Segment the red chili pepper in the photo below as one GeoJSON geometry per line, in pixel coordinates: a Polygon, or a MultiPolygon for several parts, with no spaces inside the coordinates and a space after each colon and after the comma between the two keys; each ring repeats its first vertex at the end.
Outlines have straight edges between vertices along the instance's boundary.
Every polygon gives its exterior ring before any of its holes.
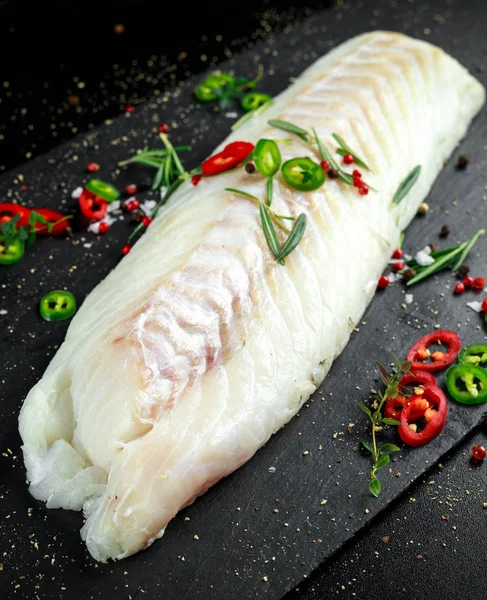
{"type": "Polygon", "coordinates": [[[79,206],[81,211],[84,216],[91,220],[98,221],[104,218],[107,212],[108,202],[85,188],[82,192],[78,200],[79,206]]]}
{"type": "Polygon", "coordinates": [[[36,208],[31,212],[36,212],[46,219],[51,224],[55,223],[50,232],[46,224],[39,223],[35,223],[36,234],[44,235],[51,235],[58,236],[70,232],[70,226],[69,221],[66,216],[53,210],[45,208],[36,208]]]}
{"type": "Polygon", "coordinates": [[[9,222],[12,218],[18,214],[20,214],[19,220],[17,223],[17,228],[27,224],[30,216],[31,210],[27,207],[12,203],[0,203],[0,224],[3,222],[9,222]]]}
{"type": "Polygon", "coordinates": [[[242,163],[250,154],[254,150],[254,145],[248,142],[238,141],[228,145],[220,152],[210,157],[203,162],[201,166],[203,176],[210,176],[218,174],[236,167],[242,163]]]}
{"type": "MultiPolygon", "coordinates": [[[[423,387],[427,385],[430,386],[436,386],[436,379],[432,374],[425,371],[411,371],[411,373],[403,376],[399,384],[400,388],[405,388],[412,385],[416,387],[420,386],[423,387]]],[[[400,419],[400,412],[404,406],[406,399],[403,395],[399,394],[397,398],[386,401],[384,409],[384,416],[398,420],[400,419]]]]}
{"type": "Polygon", "coordinates": [[[412,369],[427,371],[437,371],[445,368],[454,362],[461,348],[461,341],[459,337],[455,332],[448,330],[438,330],[423,337],[414,344],[407,354],[407,360],[412,362],[412,369]],[[429,363],[421,362],[431,355],[428,346],[435,343],[445,344],[448,348],[443,357],[436,356],[434,362],[429,363]]]}
{"type": "Polygon", "coordinates": [[[424,445],[440,434],[444,427],[446,420],[448,409],[447,401],[443,392],[439,387],[427,385],[424,389],[423,395],[420,397],[414,394],[407,401],[401,413],[400,419],[401,425],[397,427],[399,435],[405,444],[416,447],[424,445]],[[414,421],[424,417],[426,421],[426,425],[421,431],[413,430],[410,426],[414,421]]]}

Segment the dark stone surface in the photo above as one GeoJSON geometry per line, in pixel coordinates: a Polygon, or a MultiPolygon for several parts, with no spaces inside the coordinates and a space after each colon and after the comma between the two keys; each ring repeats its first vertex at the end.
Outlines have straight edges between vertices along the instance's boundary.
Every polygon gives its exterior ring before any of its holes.
{"type": "MultiPolygon", "coordinates": [[[[104,238],[78,232],[72,240],[40,240],[18,266],[0,272],[0,351],[4,359],[0,397],[3,418],[0,422],[0,533],[3,569],[0,573],[5,598],[199,598],[280,598],[344,544],[348,544],[341,556],[327,563],[300,592],[302,598],[343,597],[435,597],[460,598],[468,585],[469,598],[483,598],[480,574],[483,543],[484,468],[472,468],[468,462],[469,439],[440,470],[432,465],[470,432],[485,414],[482,406],[471,410],[450,403],[449,421],[443,434],[426,448],[400,452],[383,477],[384,494],[377,501],[367,493],[368,459],[353,450],[367,434],[366,423],[352,401],[367,399],[369,389],[376,386],[375,359],[388,363],[393,352],[401,356],[420,335],[437,325],[457,329],[465,343],[485,339],[481,318],[465,306],[474,294],[455,299],[451,293],[453,278],[446,273],[414,288],[414,301],[404,310],[404,290],[398,283],[376,297],[342,356],[336,362],[319,393],[247,465],[216,486],[172,521],[163,540],[144,552],[118,564],[94,565],[79,538],[80,515],[63,511],[48,511],[27,494],[15,420],[23,397],[44,370],[66,331],[67,323],[47,324],[37,314],[38,299],[48,290],[67,286],[80,301],[120,259],[120,248],[132,228],[125,217],[104,238]],[[429,468],[426,478],[397,500],[410,484],[429,468]],[[376,517],[376,523],[356,542],[352,537],[376,517]],[[388,544],[379,540],[390,535],[388,544]]],[[[191,80],[169,94],[167,102],[159,97],[121,118],[4,175],[0,180],[2,197],[12,196],[31,205],[72,206],[70,192],[89,178],[84,167],[92,159],[102,164],[101,177],[114,177],[120,188],[127,182],[150,182],[150,174],[139,169],[116,173],[116,162],[145,143],[151,127],[163,120],[173,123],[174,142],[192,140],[189,168],[198,163],[227,132],[231,120],[191,104],[191,80]]],[[[275,94],[315,58],[356,33],[379,27],[401,30],[439,44],[474,71],[484,62],[486,15],[465,5],[374,2],[374,9],[353,2],[320,14],[229,62],[241,74],[253,74],[257,60],[267,66],[263,88],[275,94]]],[[[438,238],[441,226],[447,223],[453,228],[448,243],[464,239],[485,222],[485,145],[487,122],[484,110],[456,154],[470,153],[472,160],[466,173],[454,170],[455,157],[447,164],[428,200],[433,210],[424,218],[416,219],[407,232],[405,248],[411,252],[438,238]]],[[[469,261],[474,272],[485,275],[486,238],[482,239],[469,261]]],[[[476,73],[486,83],[484,71],[476,73]]]]}

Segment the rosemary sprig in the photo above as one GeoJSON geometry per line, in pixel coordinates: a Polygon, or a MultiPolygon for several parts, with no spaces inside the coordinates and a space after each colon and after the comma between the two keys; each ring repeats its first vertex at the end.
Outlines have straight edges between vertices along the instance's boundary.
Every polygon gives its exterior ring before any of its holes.
{"type": "Polygon", "coordinates": [[[266,110],[275,102],[271,99],[266,102],[256,109],[252,111],[246,113],[232,125],[231,130],[234,131],[246,122],[255,116],[257,116],[266,110]]]}
{"type": "Polygon", "coordinates": [[[418,165],[412,169],[412,170],[400,184],[393,197],[392,203],[395,205],[399,204],[409,192],[419,177],[421,171],[421,167],[422,166],[418,165]]]}
{"type": "Polygon", "coordinates": [[[420,266],[414,258],[406,263],[416,270],[417,274],[413,278],[407,282],[406,286],[411,286],[428,277],[444,269],[449,268],[455,271],[458,270],[465,261],[468,255],[479,238],[486,232],[483,228],[477,232],[467,241],[455,246],[442,250],[432,252],[431,255],[434,260],[432,264],[424,266],[420,266]]]}
{"type": "Polygon", "coordinates": [[[399,384],[404,374],[409,373],[412,365],[412,361],[405,361],[401,362],[394,356],[394,361],[396,365],[395,371],[389,374],[386,369],[381,363],[377,363],[381,374],[381,380],[385,387],[385,391],[379,391],[373,401],[372,409],[362,403],[357,402],[358,407],[367,415],[371,423],[372,439],[372,444],[362,442],[362,446],[371,453],[373,461],[372,468],[370,474],[369,491],[377,498],[381,492],[381,485],[380,481],[377,477],[377,472],[389,464],[390,460],[390,453],[399,451],[401,449],[394,444],[385,444],[381,446],[377,446],[377,433],[380,429],[380,424],[391,425],[400,425],[400,421],[382,416],[382,410],[386,401],[394,399],[400,394],[405,396],[409,395],[409,390],[399,384]]]}
{"type": "Polygon", "coordinates": [[[322,160],[327,160],[332,168],[338,171],[338,178],[342,181],[348,185],[353,185],[353,177],[349,174],[342,170],[338,163],[335,160],[322,141],[319,137],[315,129],[313,128],[313,132],[315,140],[317,146],[322,160]]]}
{"type": "Polygon", "coordinates": [[[338,134],[333,133],[332,136],[337,142],[340,147],[336,152],[342,156],[346,154],[350,154],[354,159],[355,164],[365,169],[370,172],[371,170],[365,162],[360,158],[358,156],[345,142],[338,134]]]}
{"type": "MultiPolygon", "coordinates": [[[[269,215],[273,222],[285,232],[289,234],[291,232],[282,222],[282,220],[295,220],[295,218],[291,216],[287,216],[281,215],[276,213],[270,209],[270,205],[266,204],[268,208],[269,215]]],[[[258,198],[249,193],[245,192],[245,191],[233,188],[225,188],[225,190],[248,199],[260,206],[261,202],[258,198]]]]}
{"type": "Polygon", "coordinates": [[[308,144],[310,142],[309,137],[309,133],[302,128],[292,123],[286,121],[278,120],[269,120],[268,124],[281,130],[295,135],[308,144]]]}

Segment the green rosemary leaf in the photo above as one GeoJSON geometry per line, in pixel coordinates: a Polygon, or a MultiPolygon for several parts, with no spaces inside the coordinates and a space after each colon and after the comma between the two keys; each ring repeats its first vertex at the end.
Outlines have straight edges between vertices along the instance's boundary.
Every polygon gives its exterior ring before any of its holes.
{"type": "Polygon", "coordinates": [[[158,189],[161,187],[163,179],[165,167],[168,161],[167,157],[166,159],[162,160],[154,177],[151,188],[153,191],[158,189]]]}
{"type": "Polygon", "coordinates": [[[284,244],[278,257],[277,256],[278,260],[284,259],[287,256],[295,249],[301,240],[305,232],[307,221],[306,215],[303,213],[299,215],[289,236],[284,244]]]}
{"type": "Polygon", "coordinates": [[[273,189],[273,178],[269,177],[267,181],[267,187],[266,204],[270,207],[272,203],[273,189]]]}
{"type": "Polygon", "coordinates": [[[401,450],[397,445],[391,443],[387,443],[379,447],[378,452],[379,454],[384,453],[397,452],[401,450]]]}
{"type": "Polygon", "coordinates": [[[272,253],[276,259],[282,264],[284,264],[284,260],[278,257],[281,250],[276,230],[269,214],[269,210],[264,204],[260,203],[259,206],[260,216],[261,222],[268,245],[272,253]]]}
{"type": "Polygon", "coordinates": [[[275,100],[270,99],[258,108],[252,111],[246,113],[232,125],[231,130],[234,131],[246,122],[255,116],[257,116],[263,112],[273,104],[275,100]]]}
{"type": "Polygon", "coordinates": [[[440,258],[430,265],[426,266],[419,271],[413,278],[406,283],[407,286],[411,286],[433,274],[447,267],[449,263],[451,263],[453,259],[461,253],[466,246],[467,242],[459,245],[456,249],[440,258]]]}
{"type": "Polygon", "coordinates": [[[465,261],[468,255],[480,236],[484,235],[486,229],[481,229],[468,240],[465,247],[462,252],[458,256],[456,261],[450,268],[455,271],[459,269],[465,261]]]}
{"type": "Polygon", "coordinates": [[[392,203],[395,205],[399,204],[409,192],[419,177],[421,170],[421,166],[417,165],[407,176],[400,184],[398,188],[393,197],[392,203]]]}
{"type": "Polygon", "coordinates": [[[372,171],[365,162],[357,156],[357,155],[345,142],[338,134],[333,133],[332,136],[336,140],[340,147],[336,152],[342,156],[348,153],[354,157],[354,161],[356,165],[362,167],[368,171],[372,171]]]}
{"type": "Polygon", "coordinates": [[[381,490],[381,485],[379,480],[375,478],[370,481],[369,486],[369,490],[372,495],[376,497],[380,496],[381,490]]]}
{"type": "MultiPolygon", "coordinates": [[[[317,134],[317,133],[313,127],[313,131],[315,138],[316,143],[322,160],[329,162],[331,168],[338,171],[338,177],[340,180],[348,185],[353,185],[353,177],[349,174],[342,170],[317,134]]],[[[373,189],[370,185],[369,189],[373,189]]]]}
{"type": "Polygon", "coordinates": [[[300,127],[292,123],[286,121],[278,120],[269,120],[268,124],[279,129],[293,134],[297,136],[305,142],[309,144],[309,135],[307,131],[300,127]]]}
{"type": "Polygon", "coordinates": [[[255,202],[260,205],[260,200],[256,197],[242,190],[240,190],[233,188],[225,188],[225,190],[244,197],[249,199],[255,202]]]}

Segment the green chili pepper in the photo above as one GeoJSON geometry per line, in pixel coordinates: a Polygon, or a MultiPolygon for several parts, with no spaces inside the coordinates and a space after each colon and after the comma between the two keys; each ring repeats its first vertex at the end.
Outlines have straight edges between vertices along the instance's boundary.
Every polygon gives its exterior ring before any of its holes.
{"type": "Polygon", "coordinates": [[[295,189],[302,191],[312,191],[317,189],[322,186],[325,181],[325,175],[321,166],[310,159],[305,157],[288,160],[282,166],[282,173],[285,180],[288,184],[295,189]]]}
{"type": "Polygon", "coordinates": [[[487,345],[483,344],[474,344],[469,346],[462,349],[458,357],[459,363],[464,364],[477,365],[482,365],[487,362],[487,345]]]}
{"type": "Polygon", "coordinates": [[[56,290],[50,292],[43,297],[40,302],[40,311],[41,317],[47,321],[59,321],[68,319],[74,315],[76,311],[76,302],[74,296],[69,292],[62,290],[56,290]]]}
{"type": "Polygon", "coordinates": [[[451,396],[457,401],[463,404],[479,404],[487,402],[487,372],[483,369],[477,366],[469,364],[458,364],[449,368],[446,374],[446,385],[451,396]]]}
{"type": "Polygon", "coordinates": [[[241,103],[241,107],[245,112],[249,112],[257,109],[272,99],[268,94],[253,92],[247,94],[242,98],[241,103]]]}
{"type": "Polygon", "coordinates": [[[281,164],[281,154],[277,145],[273,140],[265,139],[260,139],[257,143],[253,152],[253,159],[256,167],[260,173],[266,177],[273,177],[278,171],[281,164]]]}
{"type": "Polygon", "coordinates": [[[227,73],[215,72],[207,77],[204,81],[195,88],[195,95],[198,100],[203,103],[211,102],[217,100],[219,95],[214,91],[221,88],[226,84],[232,84],[235,82],[235,78],[227,73]]]}
{"type": "Polygon", "coordinates": [[[92,179],[85,185],[85,189],[86,189],[110,203],[118,199],[120,195],[119,191],[111,184],[98,179],[92,179]]]}
{"type": "Polygon", "coordinates": [[[14,237],[9,244],[7,248],[6,243],[6,239],[4,235],[0,235],[0,265],[11,265],[17,263],[21,259],[24,254],[25,246],[24,241],[18,237],[14,237]]]}

